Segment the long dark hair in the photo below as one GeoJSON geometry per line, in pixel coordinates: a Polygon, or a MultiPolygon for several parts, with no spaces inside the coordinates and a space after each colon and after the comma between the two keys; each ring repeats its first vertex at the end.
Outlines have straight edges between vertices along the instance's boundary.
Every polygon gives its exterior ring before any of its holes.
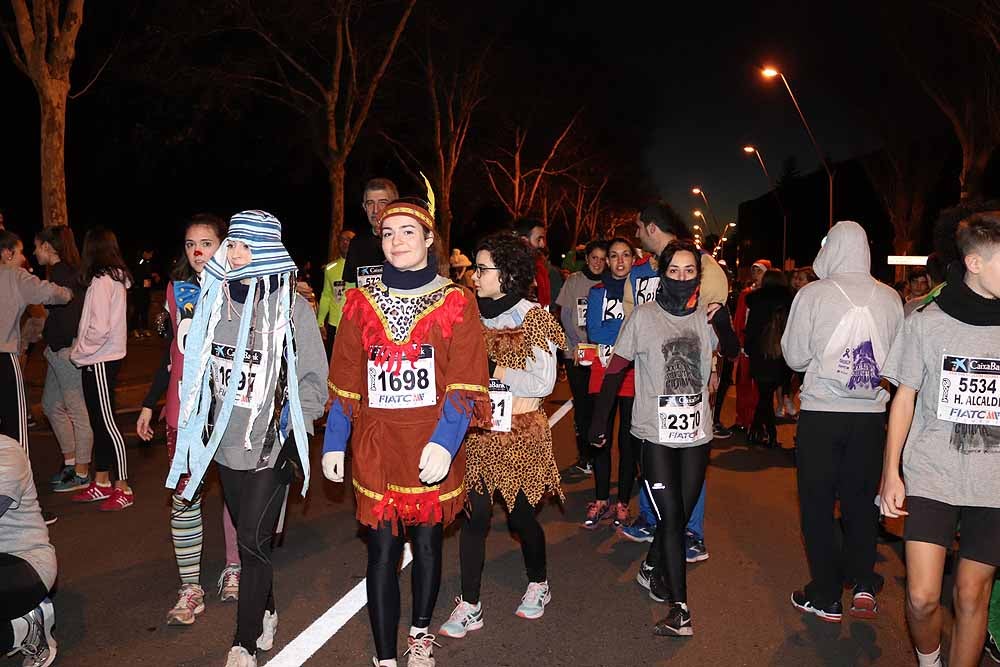
{"type": "Polygon", "coordinates": [[[81,259],[72,230],[66,225],[58,225],[42,229],[35,236],[36,244],[49,243],[58,255],[61,262],[75,270],[80,269],[81,259]]]}
{"type": "Polygon", "coordinates": [[[88,286],[96,277],[107,276],[127,286],[132,283],[132,276],[122,256],[115,234],[109,229],[99,226],[89,230],[86,234],[83,245],[81,271],[84,281],[88,286]]]}
{"type": "MultiPolygon", "coordinates": [[[[185,238],[188,231],[195,226],[204,226],[211,227],[215,232],[221,244],[228,234],[228,222],[217,216],[205,213],[199,213],[191,217],[184,226],[183,234],[185,238]]],[[[186,252],[182,252],[171,270],[170,277],[172,281],[194,282],[197,278],[197,274],[188,261],[186,252]]]]}

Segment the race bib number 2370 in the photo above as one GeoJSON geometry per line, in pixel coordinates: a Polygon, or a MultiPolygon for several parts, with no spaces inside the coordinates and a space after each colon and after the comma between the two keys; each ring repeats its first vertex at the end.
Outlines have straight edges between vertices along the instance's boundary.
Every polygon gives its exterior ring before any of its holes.
{"type": "Polygon", "coordinates": [[[1000,378],[1000,359],[965,357],[943,354],[937,413],[938,419],[973,425],[1000,426],[1000,395],[997,391],[1000,378]]]}
{"type": "Polygon", "coordinates": [[[702,393],[687,395],[658,395],[658,434],[660,443],[692,443],[705,437],[702,420],[702,393]]]}
{"type": "Polygon", "coordinates": [[[379,346],[372,346],[369,355],[367,373],[369,407],[387,409],[399,409],[432,406],[437,404],[435,378],[434,351],[431,345],[423,344],[418,359],[412,362],[405,357],[395,374],[383,366],[374,363],[380,351],[379,346]]]}

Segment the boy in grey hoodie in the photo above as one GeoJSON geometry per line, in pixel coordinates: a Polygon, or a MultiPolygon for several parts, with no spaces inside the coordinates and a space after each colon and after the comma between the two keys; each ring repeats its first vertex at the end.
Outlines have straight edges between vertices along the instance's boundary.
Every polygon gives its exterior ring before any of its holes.
{"type": "Polygon", "coordinates": [[[903,318],[902,305],[893,289],[876,281],[870,274],[870,253],[866,232],[857,222],[841,221],[831,229],[812,266],[820,280],[804,286],[794,299],[781,343],[785,361],[794,371],[805,371],[797,436],[797,474],[802,530],[812,580],[802,590],[792,593],[793,606],[829,622],[840,622],[842,615],[841,590],[845,580],[855,586],[850,614],[861,619],[877,616],[875,563],[878,523],[874,502],[880,480],[885,433],[885,415],[889,394],[883,387],[873,392],[853,393],[838,380],[819,377],[825,349],[852,304],[869,307],[881,345],[875,345],[875,363],[881,368],[898,329],[903,318]],[[834,545],[834,503],[839,498],[845,535],[841,551],[834,545]]]}

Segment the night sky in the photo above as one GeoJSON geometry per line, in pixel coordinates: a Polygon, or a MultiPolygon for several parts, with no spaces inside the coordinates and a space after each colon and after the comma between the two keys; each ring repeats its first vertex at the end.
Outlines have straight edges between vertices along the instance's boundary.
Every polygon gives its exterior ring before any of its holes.
{"type": "MultiPolygon", "coordinates": [[[[696,184],[704,189],[720,222],[735,220],[739,202],[763,195],[769,188],[756,160],[741,151],[746,142],[758,146],[776,179],[786,158],[794,157],[802,174],[820,167],[815,153],[780,80],[765,81],[758,72],[761,64],[776,64],[787,76],[822,147],[836,161],[878,149],[881,141],[869,117],[886,65],[875,61],[880,34],[861,7],[850,9],[853,3],[702,3],[511,2],[483,4],[472,16],[466,3],[438,4],[462,12],[460,19],[497,43],[489,68],[498,86],[491,90],[482,119],[504,118],[511,109],[541,134],[558,130],[574,109],[584,109],[587,137],[604,158],[599,168],[634,175],[694,223],[690,210],[704,207],[689,191],[696,184]]],[[[155,125],[157,118],[146,117],[147,107],[162,107],[162,100],[143,100],[135,87],[121,85],[122,73],[132,66],[116,56],[90,93],[70,105],[68,147],[71,220],[93,222],[102,211],[116,219],[131,217],[139,206],[145,219],[175,221],[202,207],[225,213],[249,206],[267,206],[272,196],[277,210],[295,200],[296,214],[322,220],[329,208],[322,166],[309,154],[276,147],[294,120],[280,113],[263,111],[259,100],[235,123],[231,115],[217,119],[208,138],[180,163],[178,145],[166,145],[135,168],[136,156],[122,156],[120,173],[110,168],[107,179],[89,172],[91,161],[116,162],[106,154],[129,144],[102,141],[105,132],[127,138],[136,125],[155,125]],[[220,154],[240,145],[257,144],[256,153],[233,159],[220,154]],[[128,183],[129,174],[147,169],[170,178],[141,176],[142,183],[128,183]],[[205,194],[211,180],[226,181],[217,199],[205,194]],[[245,206],[239,192],[253,194],[245,206]]],[[[37,109],[34,92],[4,53],[0,63],[0,86],[7,123],[0,177],[0,205],[13,229],[38,227],[37,109]]],[[[115,43],[148,17],[128,2],[110,6],[93,1],[88,3],[74,76],[74,90],[90,77],[115,43]]],[[[491,194],[477,166],[502,134],[499,130],[471,150],[460,197],[483,204],[491,194]]],[[[387,160],[385,143],[370,131],[363,137],[348,185],[362,181],[387,160]]],[[[401,111],[384,102],[369,116],[372,128],[401,111]]],[[[397,78],[389,77],[382,100],[398,100],[397,78]]],[[[362,222],[348,191],[349,226],[362,222]]],[[[310,242],[302,235],[296,242],[306,248],[310,242]]]]}

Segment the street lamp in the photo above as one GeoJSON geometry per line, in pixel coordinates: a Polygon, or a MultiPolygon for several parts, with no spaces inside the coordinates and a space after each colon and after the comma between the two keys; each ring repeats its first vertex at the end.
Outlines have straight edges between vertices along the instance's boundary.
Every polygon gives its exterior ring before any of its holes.
{"type": "Polygon", "coordinates": [[[705,193],[701,188],[697,187],[693,187],[691,191],[692,194],[701,197],[705,203],[705,204],[713,223],[718,227],[718,221],[712,209],[705,193]]]}
{"type": "MultiPolygon", "coordinates": [[[[769,183],[773,190],[775,198],[783,217],[782,263],[783,269],[787,258],[787,228],[788,216],[779,195],[777,185],[771,178],[759,150],[754,145],[747,145],[743,147],[743,151],[748,154],[755,154],[769,183]]],[[[832,203],[832,180],[830,194],[832,203]]],[[[832,204],[831,205],[831,225],[832,223],[832,204]]]]}
{"type": "Polygon", "coordinates": [[[761,70],[762,75],[766,78],[771,79],[776,77],[780,77],[796,109],[823,166],[827,173],[829,184],[829,226],[833,227],[834,211],[834,175],[832,169],[818,143],[796,99],[788,81],[784,74],[775,68],[768,66],[761,70]]]}

